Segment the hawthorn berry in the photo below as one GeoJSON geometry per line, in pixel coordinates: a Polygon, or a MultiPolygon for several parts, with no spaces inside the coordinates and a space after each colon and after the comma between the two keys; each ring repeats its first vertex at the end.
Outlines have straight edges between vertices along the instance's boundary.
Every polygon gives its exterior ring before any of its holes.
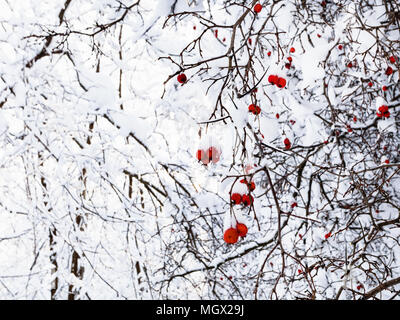
{"type": "Polygon", "coordinates": [[[341,45],[338,45],[338,49],[341,50],[343,49],[343,45],[339,44],[341,45]]]}
{"type": "Polygon", "coordinates": [[[256,187],[254,182],[250,182],[249,184],[248,182],[248,187],[250,191],[254,191],[256,187]]]}
{"type": "Polygon", "coordinates": [[[276,113],[276,118],[279,119],[280,117],[279,113],[276,113]]]}
{"type": "Polygon", "coordinates": [[[216,163],[220,160],[220,152],[217,148],[213,147],[210,147],[208,150],[208,157],[209,161],[213,161],[211,162],[216,163]]]}
{"type": "Polygon", "coordinates": [[[331,236],[331,232],[327,232],[329,233],[325,234],[325,239],[327,239],[331,236]]]}
{"type": "Polygon", "coordinates": [[[355,115],[353,118],[354,123],[355,122],[357,122],[357,117],[355,115]]]}
{"type": "Polygon", "coordinates": [[[278,77],[278,79],[276,85],[280,88],[284,88],[286,85],[286,80],[284,78],[278,77]]]}
{"type": "Polygon", "coordinates": [[[348,68],[352,68],[353,66],[352,62],[349,62],[347,65],[348,68]]]}
{"type": "Polygon", "coordinates": [[[237,230],[233,228],[228,228],[224,233],[224,241],[229,244],[233,244],[237,242],[238,240],[239,234],[237,230]]]}
{"type": "Polygon", "coordinates": [[[285,68],[290,69],[291,67],[291,63],[286,63],[285,66],[285,68]]]}
{"type": "Polygon", "coordinates": [[[261,108],[260,107],[253,104],[250,104],[248,108],[249,112],[254,113],[252,114],[256,115],[260,114],[261,110],[261,108]]]}
{"type": "Polygon", "coordinates": [[[385,159],[384,163],[385,161],[385,164],[389,164],[390,160],[389,162],[389,159],[385,159]]]}
{"type": "Polygon", "coordinates": [[[242,201],[242,196],[238,193],[233,193],[231,196],[231,201],[235,204],[240,204],[242,201]]]}
{"type": "Polygon", "coordinates": [[[291,52],[289,53],[294,53],[295,52],[295,48],[293,47],[291,47],[289,51],[291,52]]]}
{"type": "Polygon", "coordinates": [[[393,65],[396,61],[396,58],[393,56],[392,55],[389,59],[389,60],[393,65]]]}
{"type": "Polygon", "coordinates": [[[193,30],[196,30],[196,26],[193,26],[193,30]]]}
{"type": "Polygon", "coordinates": [[[297,202],[294,202],[291,204],[291,208],[293,208],[297,207],[297,202]]]}
{"type": "Polygon", "coordinates": [[[268,78],[268,82],[272,84],[277,84],[279,77],[276,75],[270,75],[268,78]]]}
{"type": "Polygon", "coordinates": [[[182,74],[179,74],[177,78],[178,82],[183,84],[184,83],[187,81],[187,78],[185,74],[184,73],[180,73],[182,74]]]}
{"type": "Polygon", "coordinates": [[[319,34],[316,35],[318,36],[316,37],[321,38],[321,35],[319,34]]]}
{"type": "Polygon", "coordinates": [[[387,86],[383,86],[382,89],[383,91],[387,91],[388,89],[388,87],[387,86]]]}
{"type": "Polygon", "coordinates": [[[387,75],[391,75],[393,72],[393,70],[390,66],[386,69],[385,74],[387,75]]]}
{"type": "Polygon", "coordinates": [[[252,39],[250,37],[248,40],[249,45],[252,45],[252,39]]]}
{"type": "Polygon", "coordinates": [[[287,149],[287,150],[291,148],[291,143],[289,139],[287,138],[285,138],[284,141],[285,149],[287,149]]]}
{"type": "Polygon", "coordinates": [[[236,228],[239,236],[241,237],[245,237],[247,235],[248,229],[246,225],[242,223],[237,223],[236,228]]]}
{"type": "Polygon", "coordinates": [[[271,51],[270,51],[266,54],[269,56],[271,56],[271,51]]]}
{"type": "Polygon", "coordinates": [[[255,13],[257,13],[261,12],[262,8],[262,5],[258,3],[253,7],[255,8],[253,8],[255,13]]]}
{"type": "Polygon", "coordinates": [[[242,197],[242,201],[245,206],[251,205],[252,204],[254,199],[253,198],[251,195],[243,195],[242,197]]]}
{"type": "Polygon", "coordinates": [[[200,150],[197,150],[196,156],[199,161],[200,161],[204,158],[205,154],[203,150],[199,149],[200,150]]]}
{"type": "Polygon", "coordinates": [[[369,87],[372,87],[373,85],[374,84],[370,81],[368,84],[369,87]]]}
{"type": "Polygon", "coordinates": [[[292,60],[292,56],[291,58],[290,56],[286,59],[290,62],[292,62],[293,58],[292,60]]]}
{"type": "Polygon", "coordinates": [[[218,29],[214,31],[214,34],[217,39],[218,37],[218,29]]]}

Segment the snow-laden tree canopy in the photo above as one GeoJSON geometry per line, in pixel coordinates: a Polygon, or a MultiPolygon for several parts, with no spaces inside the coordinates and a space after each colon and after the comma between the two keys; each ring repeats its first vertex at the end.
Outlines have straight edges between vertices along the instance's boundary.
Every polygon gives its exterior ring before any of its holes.
{"type": "Polygon", "coordinates": [[[374,0],[349,1],[271,0],[165,0],[161,1],[139,0],[0,0],[0,299],[400,299],[400,148],[399,123],[400,11],[398,1],[374,0]]]}

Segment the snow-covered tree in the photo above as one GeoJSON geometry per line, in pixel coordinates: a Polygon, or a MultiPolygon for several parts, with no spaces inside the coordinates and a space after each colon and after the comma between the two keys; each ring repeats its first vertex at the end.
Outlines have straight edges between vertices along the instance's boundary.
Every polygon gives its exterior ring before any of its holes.
{"type": "Polygon", "coordinates": [[[400,10],[397,1],[369,0],[352,1],[346,0],[317,1],[297,0],[232,1],[212,0],[60,0],[54,1],[0,0],[0,299],[400,299],[400,145],[399,124],[400,10]]]}

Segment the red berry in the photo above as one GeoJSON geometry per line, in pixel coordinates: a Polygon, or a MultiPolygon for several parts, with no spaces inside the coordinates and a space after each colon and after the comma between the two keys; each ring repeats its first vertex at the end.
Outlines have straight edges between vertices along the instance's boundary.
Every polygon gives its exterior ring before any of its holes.
{"type": "Polygon", "coordinates": [[[262,9],[262,5],[258,3],[258,5],[257,3],[254,7],[254,11],[255,13],[259,13],[262,9]]]}
{"type": "Polygon", "coordinates": [[[250,195],[243,195],[242,197],[242,201],[245,206],[251,205],[253,202],[253,197],[250,195]]]}
{"type": "Polygon", "coordinates": [[[293,208],[297,207],[297,202],[294,202],[291,204],[291,208],[293,208]]]}
{"type": "Polygon", "coordinates": [[[233,244],[237,242],[238,240],[239,235],[237,230],[233,228],[228,228],[224,233],[224,240],[226,243],[233,244]]]}
{"type": "Polygon", "coordinates": [[[291,47],[289,51],[291,52],[289,53],[294,53],[295,52],[295,48],[293,47],[291,47]]]}
{"type": "Polygon", "coordinates": [[[285,138],[284,141],[285,149],[290,149],[291,147],[291,143],[289,139],[287,138],[285,138]]]}
{"type": "Polygon", "coordinates": [[[280,116],[279,113],[276,113],[276,117],[278,120],[280,116]]]}
{"type": "Polygon", "coordinates": [[[290,69],[291,65],[290,63],[286,63],[285,66],[285,68],[290,69]]]}
{"type": "Polygon", "coordinates": [[[248,231],[248,229],[246,225],[241,223],[237,223],[236,228],[238,232],[238,235],[241,237],[245,237],[248,231]]]}
{"type": "Polygon", "coordinates": [[[396,58],[393,56],[392,55],[389,59],[389,60],[393,65],[396,61],[396,58]]]}
{"type": "Polygon", "coordinates": [[[193,26],[193,30],[196,30],[196,26],[193,26]]]}
{"type": "Polygon", "coordinates": [[[347,65],[348,68],[352,68],[353,66],[352,62],[349,62],[347,65]]]}
{"type": "Polygon", "coordinates": [[[365,287],[361,284],[360,284],[358,285],[357,286],[357,290],[360,290],[365,287]]]}
{"type": "Polygon", "coordinates": [[[225,42],[226,40],[225,36],[222,41],[225,42]]]}
{"type": "Polygon", "coordinates": [[[326,1],[322,1],[321,4],[324,8],[326,5],[326,1]]]}
{"type": "Polygon", "coordinates": [[[303,271],[300,269],[298,269],[298,274],[301,274],[303,271]]]}
{"type": "Polygon", "coordinates": [[[325,139],[324,144],[328,144],[328,140],[326,140],[325,139]]]}
{"type": "Polygon", "coordinates": [[[252,45],[252,39],[250,37],[248,40],[249,45],[252,45]]]}
{"type": "Polygon", "coordinates": [[[368,84],[369,87],[372,87],[373,85],[374,84],[370,81],[368,84]]]}
{"type": "Polygon", "coordinates": [[[385,74],[387,75],[391,75],[393,72],[393,70],[390,66],[386,69],[385,74]]]}
{"type": "Polygon", "coordinates": [[[355,122],[357,122],[357,117],[355,115],[353,118],[354,123],[355,122]]]}
{"type": "Polygon", "coordinates": [[[254,182],[250,182],[249,184],[248,182],[248,186],[250,191],[254,191],[256,187],[254,182]]]}
{"type": "Polygon", "coordinates": [[[271,56],[271,51],[270,51],[266,54],[269,56],[271,56]]]}
{"type": "Polygon", "coordinates": [[[199,161],[200,161],[204,158],[205,154],[203,150],[199,149],[200,150],[197,150],[196,156],[199,161]]]}
{"type": "Polygon", "coordinates": [[[220,160],[220,153],[218,149],[214,147],[210,147],[208,150],[208,155],[209,161],[213,161],[211,162],[216,163],[220,160]]]}
{"type": "Polygon", "coordinates": [[[292,60],[292,56],[291,58],[290,56],[286,59],[290,62],[292,62],[293,58],[292,60]]]}
{"type": "Polygon", "coordinates": [[[270,75],[268,78],[268,82],[272,84],[277,84],[279,77],[276,75],[270,75]]]}
{"type": "Polygon", "coordinates": [[[182,74],[179,74],[177,78],[178,82],[183,84],[184,83],[187,81],[187,78],[185,74],[184,73],[180,73],[182,74]]]}
{"type": "Polygon", "coordinates": [[[330,232],[326,234],[325,235],[325,239],[327,239],[331,236],[331,232],[330,232]]]}
{"type": "Polygon", "coordinates": [[[383,86],[382,89],[383,91],[387,91],[388,90],[387,86],[383,86]]]}
{"type": "Polygon", "coordinates": [[[286,80],[284,78],[278,77],[278,79],[276,85],[280,88],[284,88],[286,85],[286,80]]]}
{"type": "Polygon", "coordinates": [[[214,31],[215,38],[216,37],[218,37],[218,29],[214,31]]]}
{"type": "Polygon", "coordinates": [[[240,204],[242,201],[242,196],[238,193],[234,193],[231,195],[231,199],[234,204],[240,204]]]}
{"type": "Polygon", "coordinates": [[[389,159],[386,159],[384,162],[387,164],[389,164],[389,159]]]}
{"type": "Polygon", "coordinates": [[[342,45],[338,45],[338,49],[341,50],[343,49],[343,46],[342,45]]]}
{"type": "Polygon", "coordinates": [[[320,38],[322,36],[319,34],[317,34],[317,37],[320,38]]]}

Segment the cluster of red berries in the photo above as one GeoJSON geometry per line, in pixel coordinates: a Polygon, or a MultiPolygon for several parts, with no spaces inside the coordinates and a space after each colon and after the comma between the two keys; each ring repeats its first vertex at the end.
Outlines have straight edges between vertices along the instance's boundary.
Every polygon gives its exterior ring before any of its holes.
{"type": "Polygon", "coordinates": [[[248,231],[248,229],[246,225],[242,223],[237,223],[236,226],[236,228],[231,228],[227,229],[224,233],[224,240],[226,243],[233,244],[237,242],[239,237],[245,237],[248,231]]]}
{"type": "Polygon", "coordinates": [[[285,138],[284,141],[285,149],[288,150],[291,148],[291,143],[289,139],[287,138],[285,138]]]}
{"type": "Polygon", "coordinates": [[[285,68],[290,69],[292,64],[293,59],[292,58],[290,55],[287,59],[289,62],[285,64],[285,68]]]}
{"type": "Polygon", "coordinates": [[[280,88],[284,88],[286,85],[286,80],[283,78],[276,75],[270,75],[268,78],[268,82],[279,87],[280,88]]]}
{"type": "MultiPolygon", "coordinates": [[[[242,194],[236,192],[231,195],[231,199],[233,203],[237,205],[242,203],[246,206],[250,205],[253,203],[254,199],[252,195],[250,194],[246,194],[240,195],[242,194]]],[[[247,185],[249,192],[249,193],[255,190],[256,187],[254,182],[252,181],[248,182],[246,179],[242,179],[241,181],[240,179],[240,183],[247,185]]]]}
{"type": "Polygon", "coordinates": [[[218,149],[214,147],[211,147],[205,150],[199,149],[198,148],[196,155],[197,159],[203,163],[203,164],[207,165],[211,162],[213,163],[217,163],[220,159],[221,152],[218,149]]]}
{"type": "Polygon", "coordinates": [[[246,206],[248,206],[252,204],[254,200],[253,196],[249,194],[248,195],[246,194],[241,195],[240,193],[234,193],[231,195],[231,199],[233,203],[237,205],[242,203],[246,206]]]}
{"type": "Polygon", "coordinates": [[[388,118],[390,115],[389,109],[387,105],[383,105],[379,107],[377,112],[377,116],[380,118],[388,118]]]}
{"type": "Polygon", "coordinates": [[[260,114],[261,110],[262,109],[258,106],[254,104],[250,104],[248,108],[249,112],[254,113],[252,114],[256,115],[260,114]]]}

